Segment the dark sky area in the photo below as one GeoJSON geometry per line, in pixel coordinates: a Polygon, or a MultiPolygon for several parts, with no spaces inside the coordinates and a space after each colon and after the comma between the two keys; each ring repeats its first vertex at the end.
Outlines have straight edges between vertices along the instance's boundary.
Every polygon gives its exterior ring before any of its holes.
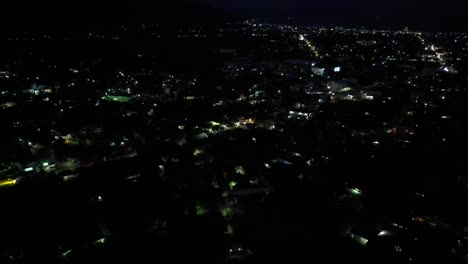
{"type": "Polygon", "coordinates": [[[383,10],[394,9],[401,9],[411,7],[425,8],[432,7],[441,7],[446,8],[452,5],[455,10],[457,3],[463,3],[463,1],[456,0],[441,1],[427,0],[425,1],[419,0],[342,0],[194,0],[197,2],[203,2],[208,3],[222,7],[233,8],[279,8],[283,9],[298,8],[331,8],[355,10],[360,11],[363,9],[383,10]]]}
{"type": "Polygon", "coordinates": [[[282,19],[289,17],[295,17],[299,22],[315,24],[325,24],[357,26],[362,25],[388,27],[408,26],[430,30],[468,30],[468,23],[465,15],[468,5],[466,0],[445,0],[441,1],[429,0],[313,0],[174,0],[167,1],[153,0],[116,0],[112,1],[92,0],[69,1],[47,0],[40,1],[16,0],[2,3],[0,17],[1,27],[3,31],[39,29],[50,29],[87,28],[102,25],[115,25],[129,22],[186,23],[231,15],[258,16],[267,18],[282,19]]]}
{"type": "Polygon", "coordinates": [[[373,24],[381,24],[384,28],[386,24],[391,27],[408,25],[427,29],[442,30],[466,30],[468,26],[468,20],[466,17],[466,11],[468,7],[468,1],[462,0],[195,0],[200,2],[209,3],[215,6],[222,7],[231,10],[239,10],[251,14],[260,13],[264,15],[270,15],[278,17],[289,15],[301,18],[305,22],[345,25],[349,23],[358,25],[373,24]]]}

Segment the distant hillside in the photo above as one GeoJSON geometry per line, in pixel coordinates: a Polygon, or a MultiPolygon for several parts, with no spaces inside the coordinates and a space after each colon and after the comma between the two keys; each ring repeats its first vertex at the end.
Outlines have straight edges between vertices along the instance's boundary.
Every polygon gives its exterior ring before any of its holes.
{"type": "MultiPolygon", "coordinates": [[[[466,8],[466,1],[453,0],[439,1],[434,0],[422,1],[407,1],[403,0],[387,1],[375,1],[367,0],[345,1],[338,0],[318,1],[309,1],[308,6],[302,7],[298,7],[293,4],[289,5],[287,0],[276,1],[284,4],[283,8],[275,7],[271,4],[263,4],[248,8],[229,8],[235,12],[247,16],[267,19],[281,23],[294,23],[310,25],[334,25],[352,27],[358,27],[363,26],[381,28],[400,29],[407,26],[413,29],[418,29],[428,31],[468,31],[468,25],[465,12],[466,8]]],[[[305,5],[306,0],[291,0],[291,3],[300,2],[305,5]]],[[[253,3],[266,2],[264,1],[250,1],[253,3]]]]}

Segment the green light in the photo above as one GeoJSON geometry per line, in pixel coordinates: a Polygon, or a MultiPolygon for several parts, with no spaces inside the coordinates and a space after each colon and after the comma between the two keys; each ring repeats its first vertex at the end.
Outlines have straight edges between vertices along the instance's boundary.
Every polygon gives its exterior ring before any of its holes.
{"type": "Polygon", "coordinates": [[[230,189],[233,189],[237,184],[237,182],[233,181],[232,180],[229,184],[230,189]]]}
{"type": "Polygon", "coordinates": [[[196,157],[204,153],[203,150],[197,149],[195,149],[193,155],[196,157]]]}
{"type": "Polygon", "coordinates": [[[231,224],[228,224],[227,229],[225,232],[225,234],[229,235],[233,235],[233,229],[231,224]]]}
{"type": "Polygon", "coordinates": [[[196,207],[196,213],[198,216],[202,216],[207,215],[208,211],[205,207],[200,204],[199,203],[196,207]]]}
{"type": "Polygon", "coordinates": [[[121,102],[123,103],[128,102],[133,98],[126,96],[109,95],[107,95],[101,98],[104,100],[117,102],[121,102]]]}
{"type": "Polygon", "coordinates": [[[232,210],[229,208],[222,208],[221,211],[222,216],[226,218],[231,216],[232,214],[232,210]]]}
{"type": "Polygon", "coordinates": [[[35,169],[32,167],[28,167],[30,168],[25,168],[24,171],[27,172],[33,171],[35,169]]]}
{"type": "Polygon", "coordinates": [[[49,165],[49,163],[47,162],[45,162],[42,164],[44,167],[49,165]]]}

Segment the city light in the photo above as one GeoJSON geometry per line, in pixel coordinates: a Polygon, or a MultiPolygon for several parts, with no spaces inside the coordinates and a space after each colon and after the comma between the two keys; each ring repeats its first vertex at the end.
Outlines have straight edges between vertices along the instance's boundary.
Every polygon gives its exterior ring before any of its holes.
{"type": "Polygon", "coordinates": [[[17,180],[15,179],[9,179],[5,180],[0,180],[0,187],[5,187],[14,186],[17,182],[17,180]]]}
{"type": "Polygon", "coordinates": [[[114,4],[77,2],[69,9],[41,1],[27,6],[8,0],[3,36],[6,48],[0,49],[0,113],[2,124],[0,160],[0,193],[4,207],[1,258],[12,264],[27,262],[108,262],[120,258],[137,263],[187,262],[202,263],[268,263],[275,259],[298,264],[306,255],[328,263],[377,261],[404,263],[424,263],[431,259],[441,263],[463,263],[468,251],[464,213],[468,183],[466,160],[468,56],[468,34],[463,23],[465,9],[456,3],[431,9],[427,2],[390,3],[375,1],[370,5],[356,1],[346,6],[346,16],[338,3],[307,1],[223,1],[197,0],[166,4],[155,1],[128,1],[114,4]],[[267,19],[261,10],[271,12],[267,19]],[[387,10],[384,18],[378,11],[387,10]]]}

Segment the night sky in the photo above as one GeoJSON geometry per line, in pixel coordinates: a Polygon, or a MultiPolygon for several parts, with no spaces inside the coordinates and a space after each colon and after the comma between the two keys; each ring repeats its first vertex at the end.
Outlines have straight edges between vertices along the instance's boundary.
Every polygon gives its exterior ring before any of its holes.
{"type": "Polygon", "coordinates": [[[460,0],[398,0],[195,0],[198,2],[203,2],[208,3],[222,7],[231,8],[262,8],[285,9],[298,9],[302,8],[319,9],[329,9],[346,10],[350,12],[365,13],[369,13],[373,12],[385,14],[390,12],[405,13],[413,13],[417,14],[426,13],[430,13],[437,16],[449,15],[451,13],[461,13],[466,10],[467,5],[466,1],[460,0]]]}
{"type": "Polygon", "coordinates": [[[90,0],[72,1],[64,1],[52,0],[40,1],[17,0],[4,3],[0,14],[0,21],[4,29],[17,27],[26,28],[41,25],[45,27],[55,26],[59,23],[64,24],[83,25],[114,24],[145,19],[159,22],[179,20],[191,21],[195,17],[210,17],[209,13],[219,15],[223,9],[240,15],[284,17],[288,16],[299,17],[302,21],[321,24],[326,23],[341,25],[372,25],[378,18],[383,25],[404,25],[445,30],[468,30],[468,23],[464,13],[468,6],[467,1],[459,0],[446,0],[442,1],[428,0],[317,0],[177,0],[165,1],[134,0],[94,1],[90,0]],[[210,10],[209,6],[218,7],[210,10]],[[202,10],[206,9],[206,15],[202,10]]]}
{"type": "Polygon", "coordinates": [[[298,22],[317,24],[348,26],[375,26],[383,28],[399,28],[407,26],[418,29],[432,31],[468,31],[468,23],[465,12],[468,8],[468,1],[460,0],[194,0],[229,10],[233,10],[253,16],[261,15],[279,18],[287,16],[296,17],[298,22]]]}

